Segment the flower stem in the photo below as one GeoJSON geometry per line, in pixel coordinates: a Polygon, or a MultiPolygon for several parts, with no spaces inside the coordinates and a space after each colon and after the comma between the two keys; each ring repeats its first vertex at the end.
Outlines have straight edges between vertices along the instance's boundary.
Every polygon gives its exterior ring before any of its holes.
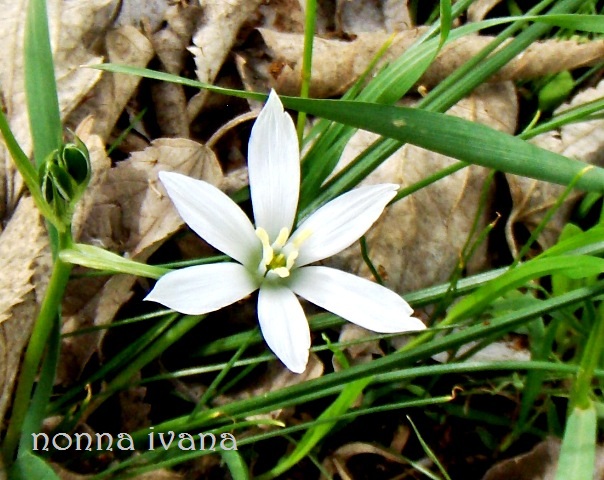
{"type": "MultiPolygon", "coordinates": [[[[32,392],[37,373],[54,323],[60,320],[60,307],[64,291],[68,281],[72,266],[56,257],[47,289],[26,350],[13,403],[13,410],[2,450],[6,466],[10,465],[13,461],[22,432],[23,424],[29,409],[32,392]]],[[[71,241],[69,229],[67,233],[59,233],[58,237],[59,243],[59,250],[66,247],[71,241]]]]}

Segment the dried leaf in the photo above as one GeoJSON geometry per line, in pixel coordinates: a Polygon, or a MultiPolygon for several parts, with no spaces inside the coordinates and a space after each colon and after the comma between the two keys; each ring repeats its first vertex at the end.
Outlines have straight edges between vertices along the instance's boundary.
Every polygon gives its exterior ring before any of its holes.
{"type": "Polygon", "coordinates": [[[489,12],[498,4],[502,1],[500,0],[476,0],[469,6],[467,13],[469,22],[478,22],[484,19],[489,12]]]}
{"type": "MultiPolygon", "coordinates": [[[[513,207],[506,225],[506,235],[509,247],[515,257],[518,250],[515,227],[522,224],[530,233],[538,226],[548,211],[564,191],[565,187],[514,175],[506,175],[512,197],[513,207]]],[[[604,164],[604,120],[593,120],[588,122],[573,123],[535,137],[531,142],[545,149],[598,166],[604,164]]],[[[573,191],[549,222],[537,239],[541,249],[547,249],[555,243],[563,227],[568,221],[574,203],[580,194],[573,191]]],[[[595,87],[585,90],[574,97],[571,102],[560,107],[557,113],[576,107],[604,96],[604,80],[595,87]]]]}
{"type": "Polygon", "coordinates": [[[408,30],[412,23],[411,18],[407,5],[399,0],[381,0],[369,2],[365,0],[338,0],[336,3],[336,31],[345,32],[349,34],[357,34],[367,32],[390,32],[408,30]]]}
{"type": "MultiPolygon", "coordinates": [[[[348,355],[350,365],[354,365],[371,362],[375,356],[383,356],[384,353],[380,347],[378,340],[369,341],[368,340],[361,343],[356,343],[345,347],[344,350],[348,355]]],[[[346,323],[342,328],[337,342],[353,342],[364,339],[370,334],[367,330],[352,323],[346,323]]],[[[332,361],[335,371],[339,371],[343,368],[337,360],[335,354],[332,361]]]]}
{"type": "MultiPolygon", "coordinates": [[[[179,75],[184,67],[187,56],[186,47],[190,44],[192,34],[201,15],[201,8],[187,5],[183,6],[176,4],[166,10],[164,18],[165,27],[151,36],[151,42],[166,72],[179,75]]],[[[151,88],[156,119],[163,137],[176,137],[189,138],[189,120],[187,112],[187,100],[183,86],[169,82],[159,82],[153,84],[151,88]]]]}
{"type": "MultiPolygon", "coordinates": [[[[437,182],[390,206],[368,233],[367,240],[369,257],[382,276],[388,286],[401,293],[411,291],[447,281],[459,263],[462,250],[466,242],[479,207],[481,193],[489,171],[480,166],[470,166],[437,182]]],[[[451,109],[449,113],[508,132],[514,132],[517,112],[515,88],[511,84],[483,85],[469,97],[451,109]]],[[[366,179],[366,183],[394,182],[406,186],[414,184],[429,175],[452,164],[456,160],[408,144],[393,155],[366,179]]],[[[369,276],[369,270],[363,261],[358,243],[333,258],[330,262],[337,267],[369,276]]],[[[374,140],[377,136],[364,132],[358,132],[351,140],[344,152],[339,168],[343,167],[374,140]]],[[[485,267],[486,257],[485,246],[482,244],[466,267],[470,272],[485,267]]],[[[485,211],[481,213],[478,223],[479,232],[492,220],[485,211]]]]}
{"type": "MultiPolygon", "coordinates": [[[[157,139],[143,152],[138,152],[105,173],[104,179],[91,189],[86,217],[73,227],[78,233],[78,241],[100,246],[139,261],[144,261],[167,239],[184,224],[157,178],[158,172],[164,170],[175,171],[219,185],[222,179],[222,173],[213,152],[199,143],[184,139],[157,139]]],[[[105,325],[111,321],[119,309],[131,296],[135,277],[118,275],[112,277],[107,281],[101,278],[82,278],[71,281],[67,289],[64,305],[65,331],[72,331],[83,327],[105,325]]],[[[97,348],[103,336],[101,331],[66,339],[62,353],[61,372],[57,375],[61,383],[69,383],[80,374],[82,368],[97,348]]]]}
{"type": "MultiPolygon", "coordinates": [[[[269,88],[274,88],[280,93],[286,95],[296,95],[300,90],[303,44],[303,36],[299,34],[283,33],[259,28],[265,46],[242,53],[237,61],[238,69],[247,89],[265,91],[269,88]]],[[[378,51],[391,37],[386,33],[367,33],[358,35],[350,42],[334,39],[315,38],[311,86],[311,95],[315,97],[330,97],[343,94],[365,70],[378,51]]],[[[491,82],[539,77],[544,75],[598,63],[604,56],[604,41],[585,42],[548,40],[540,43],[534,43],[491,78],[491,82]]],[[[471,35],[461,38],[446,45],[418,83],[428,88],[437,84],[474,56],[491,41],[492,37],[471,35]]],[[[397,33],[388,51],[381,59],[376,69],[400,56],[425,30],[425,26],[397,33]]]]}
{"type": "Polygon", "coordinates": [[[119,14],[115,20],[114,24],[119,27],[126,26],[140,27],[141,23],[145,22],[149,24],[153,30],[157,29],[164,20],[166,11],[170,8],[171,0],[145,0],[143,3],[138,0],[120,0],[119,14]]]}
{"type": "Polygon", "coordinates": [[[193,46],[188,49],[194,56],[196,67],[196,73],[199,80],[203,82],[212,83],[230,51],[233,46],[241,25],[248,20],[251,14],[256,11],[262,0],[235,0],[227,2],[217,1],[207,2],[204,9],[205,22],[193,37],[193,46]]]}
{"type": "Polygon", "coordinates": [[[406,462],[403,458],[394,454],[386,448],[363,442],[353,442],[342,446],[330,455],[325,458],[322,465],[325,471],[330,477],[325,476],[325,474],[320,475],[321,480],[329,478],[336,473],[343,479],[352,479],[354,478],[346,468],[346,463],[352,458],[358,455],[372,454],[380,456],[386,460],[404,465],[406,462]]]}
{"type": "MultiPolygon", "coordinates": [[[[140,77],[104,72],[102,78],[75,115],[70,118],[68,124],[77,125],[86,117],[92,115],[94,119],[94,125],[91,129],[92,133],[99,135],[104,142],[106,142],[125,106],[140,82],[140,77]]],[[[152,45],[144,35],[134,27],[125,26],[107,33],[105,40],[105,48],[109,62],[129,65],[137,67],[145,67],[154,55],[152,45]]]]}
{"type": "MultiPolygon", "coordinates": [[[[51,263],[47,234],[40,216],[31,198],[25,196],[19,203],[6,228],[0,236],[0,267],[3,273],[0,277],[0,419],[3,419],[12,397],[12,391],[21,360],[21,356],[26,346],[39,309],[39,304],[46,289],[51,263]]],[[[0,431],[4,425],[0,423],[0,431]]]]}
{"type": "MultiPolygon", "coordinates": [[[[502,461],[496,464],[487,471],[481,480],[555,480],[557,464],[560,450],[560,440],[550,437],[536,445],[530,452],[508,459],[502,461]]],[[[604,480],[604,447],[598,446],[596,452],[596,464],[594,474],[594,480],[604,480]]]]}

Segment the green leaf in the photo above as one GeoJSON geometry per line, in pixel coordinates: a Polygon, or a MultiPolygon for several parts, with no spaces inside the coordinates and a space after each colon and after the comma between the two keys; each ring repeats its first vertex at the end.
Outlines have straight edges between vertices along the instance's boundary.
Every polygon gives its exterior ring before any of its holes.
{"type": "Polygon", "coordinates": [[[569,96],[573,89],[575,84],[573,77],[568,71],[564,71],[553,76],[540,90],[538,94],[538,99],[539,109],[542,111],[552,111],[562,103],[569,96]]]}
{"type": "Polygon", "coordinates": [[[19,455],[12,467],[9,478],[13,480],[60,480],[51,467],[41,458],[29,452],[24,453],[19,455]]]}
{"type": "Polygon", "coordinates": [[[26,96],[33,143],[34,155],[38,167],[50,153],[61,146],[62,131],[53,60],[50,42],[48,26],[46,4],[46,0],[30,0],[28,6],[24,44],[24,61],[26,96]]]}
{"type": "Polygon", "coordinates": [[[462,318],[477,314],[506,292],[520,287],[531,280],[555,273],[561,273],[575,277],[595,275],[604,271],[604,259],[596,257],[575,255],[565,255],[567,256],[539,258],[530,261],[502,275],[461,300],[449,310],[447,317],[442,323],[446,324],[453,323],[462,318]]]}
{"type": "Polygon", "coordinates": [[[574,408],[571,412],[568,418],[561,449],[555,480],[593,480],[595,459],[597,421],[596,409],[592,403],[588,408],[574,408]]]}
{"type": "Polygon", "coordinates": [[[233,480],[249,480],[249,470],[243,458],[237,450],[221,450],[220,454],[222,458],[226,464],[233,480]]]}
{"type": "MultiPolygon", "coordinates": [[[[284,104],[289,108],[299,110],[379,134],[402,142],[411,144],[467,162],[506,172],[562,185],[568,185],[588,164],[545,150],[513,136],[497,131],[489,127],[445,114],[403,107],[388,106],[359,102],[324,100],[305,100],[289,97],[280,97],[284,104]]],[[[577,188],[592,191],[604,191],[604,168],[593,167],[577,181],[577,188]]]]}

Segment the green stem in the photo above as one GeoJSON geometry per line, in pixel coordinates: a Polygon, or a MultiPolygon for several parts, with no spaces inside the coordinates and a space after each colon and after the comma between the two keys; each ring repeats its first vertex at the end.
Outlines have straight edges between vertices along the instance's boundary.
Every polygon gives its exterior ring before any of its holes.
{"type": "MultiPolygon", "coordinates": [[[[305,25],[305,33],[302,72],[300,98],[308,98],[309,94],[312,69],[312,57],[315,28],[317,5],[316,0],[306,0],[305,25]]],[[[297,132],[299,144],[302,145],[306,116],[306,112],[299,112],[297,119],[297,132]]]]}
{"type": "MultiPolygon", "coordinates": [[[[68,281],[72,266],[56,258],[46,292],[27,347],[23,361],[13,404],[13,410],[2,450],[6,466],[12,463],[20,438],[24,420],[28,411],[32,392],[38,370],[54,323],[59,321],[61,303],[64,291],[68,281]]],[[[59,234],[59,249],[66,247],[71,241],[69,233],[59,234]]]]}
{"type": "Polygon", "coordinates": [[[604,344],[604,306],[601,306],[598,311],[594,316],[594,324],[592,328],[584,351],[582,357],[574,388],[571,394],[570,403],[571,408],[576,407],[583,409],[588,409],[591,404],[590,396],[592,389],[592,382],[596,368],[601,357],[604,344]]]}

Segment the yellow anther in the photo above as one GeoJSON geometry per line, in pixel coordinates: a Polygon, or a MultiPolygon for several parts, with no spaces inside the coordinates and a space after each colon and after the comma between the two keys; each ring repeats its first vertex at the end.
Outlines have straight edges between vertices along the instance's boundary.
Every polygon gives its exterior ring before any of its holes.
{"type": "Polygon", "coordinates": [[[269,270],[281,278],[285,278],[289,276],[290,274],[290,272],[288,268],[284,267],[280,267],[269,270]]]}
{"type": "Polygon", "coordinates": [[[287,256],[286,267],[288,270],[292,268],[295,262],[295,261],[299,255],[299,253],[296,249],[296,251],[293,251],[287,256]]]}

